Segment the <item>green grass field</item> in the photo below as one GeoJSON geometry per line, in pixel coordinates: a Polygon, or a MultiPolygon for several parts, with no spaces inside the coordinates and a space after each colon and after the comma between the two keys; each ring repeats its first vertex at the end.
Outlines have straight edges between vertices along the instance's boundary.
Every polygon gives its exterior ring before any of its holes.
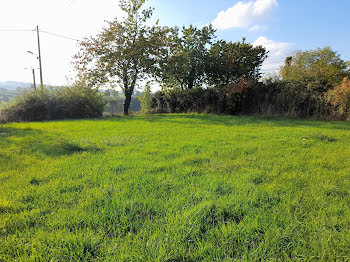
{"type": "Polygon", "coordinates": [[[124,117],[90,120],[10,124],[0,125],[0,261],[263,261],[350,261],[350,123],[278,119],[252,117],[179,114],[124,117]]]}

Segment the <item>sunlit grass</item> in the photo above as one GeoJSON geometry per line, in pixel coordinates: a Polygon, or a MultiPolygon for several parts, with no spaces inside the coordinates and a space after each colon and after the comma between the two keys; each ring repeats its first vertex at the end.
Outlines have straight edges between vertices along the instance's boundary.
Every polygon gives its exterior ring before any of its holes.
{"type": "Polygon", "coordinates": [[[350,253],[350,200],[349,196],[350,160],[350,123],[312,121],[207,115],[151,115],[90,120],[11,124],[0,125],[0,261],[80,261],[229,261],[236,260],[251,261],[280,260],[348,261],[350,253]]]}

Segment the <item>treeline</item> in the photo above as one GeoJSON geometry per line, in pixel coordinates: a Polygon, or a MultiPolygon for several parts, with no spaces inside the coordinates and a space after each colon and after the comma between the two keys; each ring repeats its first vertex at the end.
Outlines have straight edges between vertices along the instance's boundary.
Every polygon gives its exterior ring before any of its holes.
{"type": "Polygon", "coordinates": [[[124,114],[128,114],[131,98],[135,91],[137,85],[150,79],[157,81],[165,91],[178,90],[184,91],[190,89],[215,87],[220,86],[227,86],[243,79],[247,79],[257,81],[260,77],[260,67],[268,53],[262,46],[254,46],[243,40],[235,43],[222,40],[216,41],[215,31],[211,25],[198,28],[192,26],[180,28],[162,27],[158,25],[149,26],[146,22],[152,14],[152,9],[141,9],[145,1],[141,0],[121,1],[121,8],[127,13],[127,17],[122,21],[114,20],[96,36],[82,42],[80,52],[75,56],[76,62],[76,68],[79,73],[79,78],[90,86],[97,88],[103,85],[112,83],[120,86],[124,93],[125,99],[123,107],[124,114]]]}
{"type": "Polygon", "coordinates": [[[260,67],[269,54],[264,47],[251,45],[244,40],[236,42],[229,42],[222,40],[216,40],[215,31],[211,25],[198,28],[193,26],[178,28],[161,27],[157,24],[149,27],[146,22],[152,14],[152,9],[142,9],[145,0],[130,0],[121,2],[121,7],[127,14],[127,18],[122,21],[114,20],[96,36],[81,43],[81,50],[76,56],[76,67],[82,80],[86,81],[89,86],[97,87],[106,83],[113,82],[120,85],[125,95],[124,114],[128,114],[131,98],[138,83],[152,78],[160,84],[161,90],[152,96],[147,88],[141,99],[144,112],[204,112],[238,114],[263,114],[299,117],[334,118],[347,118],[349,109],[349,82],[346,77],[350,75],[348,62],[343,61],[338,54],[328,47],[316,50],[296,52],[293,57],[288,57],[279,73],[262,81],[260,67]]]}
{"type": "Polygon", "coordinates": [[[198,112],[240,114],[254,114],[275,115],[293,117],[306,117],[336,119],[350,119],[350,96],[349,63],[342,60],[339,55],[330,48],[326,47],[308,51],[298,51],[294,56],[286,58],[285,64],[278,73],[266,77],[260,81],[255,78],[240,78],[227,84],[220,84],[189,90],[176,89],[159,91],[150,99],[147,110],[151,112],[198,112]]]}

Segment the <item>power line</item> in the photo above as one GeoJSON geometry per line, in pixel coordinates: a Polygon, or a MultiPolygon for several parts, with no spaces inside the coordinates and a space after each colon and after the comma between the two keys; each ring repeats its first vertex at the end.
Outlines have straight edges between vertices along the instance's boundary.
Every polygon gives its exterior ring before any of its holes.
{"type": "Polygon", "coordinates": [[[36,31],[34,30],[11,30],[13,29],[5,30],[7,29],[3,30],[5,29],[0,29],[1,32],[23,32],[36,31]]]}
{"type": "MultiPolygon", "coordinates": [[[[59,37],[70,40],[77,41],[81,41],[81,39],[78,39],[62,35],[46,31],[42,30],[40,30],[40,32],[52,35],[58,37],[59,37]]],[[[24,30],[7,29],[0,29],[0,32],[32,32],[37,30],[35,29],[31,30],[27,30],[23,29],[24,30]]]]}
{"type": "Polygon", "coordinates": [[[66,36],[53,33],[41,30],[39,31],[41,32],[55,36],[63,38],[70,40],[77,41],[82,41],[79,39],[77,39],[66,36]]]}

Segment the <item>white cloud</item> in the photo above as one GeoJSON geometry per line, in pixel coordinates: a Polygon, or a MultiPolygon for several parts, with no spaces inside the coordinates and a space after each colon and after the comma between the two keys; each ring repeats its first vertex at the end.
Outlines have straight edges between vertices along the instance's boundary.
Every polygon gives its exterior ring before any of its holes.
{"type": "Polygon", "coordinates": [[[253,46],[258,46],[260,45],[266,48],[269,52],[268,57],[265,61],[262,67],[262,70],[266,72],[270,72],[278,70],[281,65],[283,65],[285,59],[291,52],[291,48],[295,45],[294,43],[284,42],[278,42],[271,40],[270,40],[263,36],[261,36],[253,42],[253,46]]]}
{"type": "Polygon", "coordinates": [[[253,26],[248,29],[249,32],[258,31],[266,31],[268,29],[267,26],[259,25],[255,25],[253,26]]]}
{"type": "Polygon", "coordinates": [[[278,6],[277,0],[256,0],[254,1],[244,2],[240,1],[232,7],[224,11],[219,12],[216,18],[212,22],[213,26],[217,29],[223,30],[231,28],[246,28],[267,18],[273,9],[278,6]]]}

